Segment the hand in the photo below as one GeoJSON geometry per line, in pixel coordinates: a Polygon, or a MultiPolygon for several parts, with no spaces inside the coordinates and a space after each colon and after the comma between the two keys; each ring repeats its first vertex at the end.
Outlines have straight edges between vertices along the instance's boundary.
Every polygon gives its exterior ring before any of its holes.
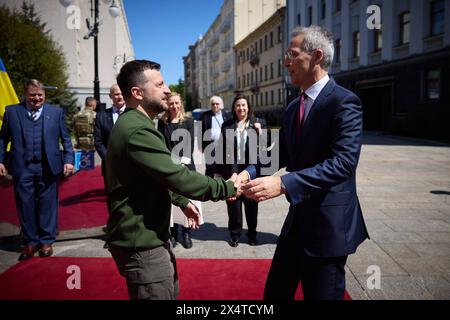
{"type": "Polygon", "coordinates": [[[261,124],[257,122],[255,122],[253,126],[257,132],[259,136],[261,133],[261,124]]]}
{"type": "Polygon", "coordinates": [[[7,172],[7,171],[3,163],[0,163],[0,177],[2,177],[6,176],[7,172]]]}
{"type": "Polygon", "coordinates": [[[229,180],[234,182],[234,186],[236,189],[236,194],[234,197],[230,197],[229,199],[226,199],[230,201],[235,201],[242,193],[242,185],[248,182],[249,180],[249,175],[247,171],[245,170],[242,171],[242,172],[237,175],[235,172],[229,180]]]}
{"type": "Polygon", "coordinates": [[[268,177],[264,177],[255,179],[242,186],[243,193],[247,198],[252,199],[256,201],[262,201],[276,197],[282,194],[283,192],[281,188],[281,178],[277,176],[270,176],[268,177]]]}
{"type": "Polygon", "coordinates": [[[74,166],[71,164],[64,164],[64,170],[63,172],[66,177],[74,172],[74,166]]]}
{"type": "Polygon", "coordinates": [[[188,219],[188,223],[190,227],[194,229],[198,229],[200,226],[200,217],[201,219],[200,213],[198,209],[195,205],[190,202],[188,204],[183,211],[183,212],[188,219]]]}

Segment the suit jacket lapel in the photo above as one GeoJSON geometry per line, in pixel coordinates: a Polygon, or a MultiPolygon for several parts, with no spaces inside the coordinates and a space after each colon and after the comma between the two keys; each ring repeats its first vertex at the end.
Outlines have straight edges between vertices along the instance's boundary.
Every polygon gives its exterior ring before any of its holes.
{"type": "Polygon", "coordinates": [[[21,104],[15,108],[16,112],[17,112],[18,120],[20,128],[20,132],[22,133],[22,136],[25,140],[25,134],[23,124],[27,115],[27,110],[25,104],[21,104]]]}

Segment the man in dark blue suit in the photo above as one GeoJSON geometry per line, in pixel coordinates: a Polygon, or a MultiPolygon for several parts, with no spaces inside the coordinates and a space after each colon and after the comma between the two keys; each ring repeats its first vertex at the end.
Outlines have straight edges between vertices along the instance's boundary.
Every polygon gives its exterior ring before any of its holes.
{"type": "Polygon", "coordinates": [[[95,122],[94,131],[94,145],[97,152],[102,160],[102,174],[104,178],[104,182],[105,190],[107,190],[106,177],[106,156],[109,138],[112,129],[114,124],[117,120],[119,116],[126,108],[124,99],[121,91],[118,85],[115,84],[111,86],[109,95],[112,101],[112,108],[109,108],[104,111],[97,113],[95,122]]]}
{"type": "MultiPolygon", "coordinates": [[[[292,38],[285,56],[285,65],[291,75],[292,83],[300,87],[303,95],[289,104],[285,112],[282,128],[280,132],[280,167],[286,167],[288,173],[280,177],[269,176],[255,179],[242,186],[245,196],[254,200],[261,201],[285,194],[290,204],[289,212],[282,228],[265,287],[265,300],[293,300],[300,280],[305,299],[342,299],[345,291],[345,266],[348,255],[355,252],[358,245],[368,237],[356,191],[356,170],[361,149],[362,123],[362,109],[360,99],[353,93],[336,84],[328,75],[327,70],[332,61],[334,52],[332,35],[322,28],[315,25],[308,28],[297,28],[292,31],[292,38]]],[[[252,166],[239,175],[237,183],[257,177],[260,168],[252,166]]]]}
{"type": "Polygon", "coordinates": [[[62,109],[45,103],[45,92],[43,84],[37,80],[33,79],[27,81],[24,88],[25,101],[21,104],[6,107],[0,138],[0,176],[6,176],[6,147],[11,141],[11,150],[8,156],[8,169],[13,178],[16,202],[25,245],[18,260],[25,260],[32,257],[38,249],[40,257],[47,257],[53,254],[52,245],[56,238],[58,209],[58,176],[62,171],[66,176],[73,172],[73,164],[74,158],[71,139],[64,123],[64,115],[62,109]],[[60,151],[60,140],[64,150],[60,151]]]}

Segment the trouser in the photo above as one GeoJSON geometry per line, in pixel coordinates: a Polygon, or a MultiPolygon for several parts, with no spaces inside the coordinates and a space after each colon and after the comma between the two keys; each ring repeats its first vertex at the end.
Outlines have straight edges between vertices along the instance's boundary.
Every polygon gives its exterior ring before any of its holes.
{"type": "Polygon", "coordinates": [[[169,241],[163,246],[157,247],[152,249],[136,251],[132,249],[122,248],[110,245],[109,249],[115,261],[120,273],[126,280],[129,295],[131,300],[173,300],[177,299],[179,291],[178,284],[178,278],[175,257],[173,253],[169,241]]]}
{"type": "Polygon", "coordinates": [[[258,204],[255,200],[248,199],[241,195],[236,201],[227,201],[228,216],[229,218],[228,225],[228,229],[231,236],[239,238],[241,234],[242,229],[243,225],[242,204],[244,205],[245,209],[245,215],[248,227],[247,236],[252,239],[256,237],[257,220],[258,210],[258,204]]]}
{"type": "Polygon", "coordinates": [[[343,300],[345,289],[345,264],[348,256],[325,258],[308,256],[305,252],[304,248],[295,244],[295,242],[285,238],[280,240],[277,246],[272,262],[266,282],[264,296],[264,300],[281,301],[293,301],[299,283],[301,280],[303,294],[305,300],[343,300]]]}
{"type": "Polygon", "coordinates": [[[58,177],[52,173],[46,161],[36,161],[34,162],[27,162],[24,170],[17,176],[13,176],[13,181],[16,200],[16,205],[19,216],[20,224],[24,239],[25,245],[51,244],[56,240],[58,209],[58,177]]]}

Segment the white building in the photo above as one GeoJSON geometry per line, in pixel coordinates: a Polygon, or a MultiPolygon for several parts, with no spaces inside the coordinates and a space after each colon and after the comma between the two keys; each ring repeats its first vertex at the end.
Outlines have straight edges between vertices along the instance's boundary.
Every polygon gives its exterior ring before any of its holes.
{"type": "MultiPolygon", "coordinates": [[[[224,3],[219,14],[205,34],[197,41],[196,45],[191,46],[191,50],[195,50],[195,59],[195,76],[197,87],[189,90],[197,90],[198,94],[198,102],[193,101],[193,104],[205,108],[209,108],[209,100],[212,95],[220,95],[224,101],[225,108],[230,109],[232,101],[235,95],[236,85],[236,57],[234,46],[245,38],[264,23],[268,19],[280,8],[285,6],[286,0],[224,0],[224,3]]],[[[196,96],[191,92],[191,96],[196,96]]]]}
{"type": "MultiPolygon", "coordinates": [[[[46,28],[56,42],[60,44],[64,52],[68,66],[69,78],[69,89],[76,94],[80,106],[84,106],[84,101],[87,96],[93,96],[94,64],[94,41],[92,36],[87,40],[83,38],[89,33],[85,19],[90,18],[93,24],[93,11],[91,11],[94,1],[84,0],[27,0],[28,3],[32,3],[42,22],[46,23],[46,28]]],[[[115,78],[125,60],[134,59],[134,53],[125,12],[122,0],[113,0],[118,9],[119,15],[115,18],[109,14],[109,8],[112,3],[112,0],[100,0],[99,5],[99,18],[101,22],[98,35],[98,53],[100,92],[100,100],[108,107],[112,106],[109,96],[109,87],[116,82],[115,78]]],[[[1,0],[1,4],[20,10],[23,1],[11,0],[1,0]]]]}

